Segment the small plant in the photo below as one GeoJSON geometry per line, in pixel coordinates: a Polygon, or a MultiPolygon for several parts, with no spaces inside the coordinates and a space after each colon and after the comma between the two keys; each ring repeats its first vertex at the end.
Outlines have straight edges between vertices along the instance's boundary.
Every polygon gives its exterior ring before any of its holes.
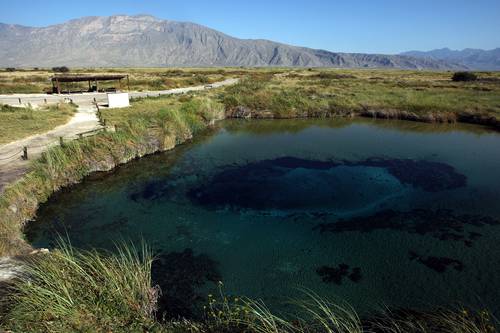
{"type": "Polygon", "coordinates": [[[29,107],[25,109],[20,118],[20,119],[25,120],[33,120],[34,118],[33,109],[30,107],[29,107]]]}
{"type": "Polygon", "coordinates": [[[452,81],[457,82],[477,81],[477,75],[471,72],[455,72],[452,77],[452,81]]]}

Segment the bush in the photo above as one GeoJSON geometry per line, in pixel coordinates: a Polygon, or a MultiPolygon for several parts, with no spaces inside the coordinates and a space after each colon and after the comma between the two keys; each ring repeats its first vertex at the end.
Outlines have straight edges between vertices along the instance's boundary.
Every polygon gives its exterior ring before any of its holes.
{"type": "Polygon", "coordinates": [[[457,72],[453,74],[452,81],[457,82],[471,81],[475,81],[477,80],[477,76],[474,73],[470,72],[457,72]]]}
{"type": "Polygon", "coordinates": [[[6,70],[4,71],[9,72],[15,72],[16,70],[16,68],[10,67],[4,69],[6,70]]]}
{"type": "Polygon", "coordinates": [[[60,66],[62,67],[53,67],[52,70],[53,72],[66,73],[70,71],[70,69],[69,68],[65,66],[60,66]]]}

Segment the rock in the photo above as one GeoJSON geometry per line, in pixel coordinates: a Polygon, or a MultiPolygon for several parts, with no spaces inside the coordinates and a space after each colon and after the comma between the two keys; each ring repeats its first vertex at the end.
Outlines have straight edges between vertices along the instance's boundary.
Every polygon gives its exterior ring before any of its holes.
{"type": "Polygon", "coordinates": [[[251,110],[250,109],[243,106],[238,106],[233,110],[232,115],[233,118],[242,118],[246,119],[251,118],[252,114],[251,110]]]}
{"type": "Polygon", "coordinates": [[[18,209],[16,205],[14,204],[13,204],[9,206],[9,210],[11,210],[15,215],[18,211],[18,209]]]}
{"type": "Polygon", "coordinates": [[[20,261],[13,259],[9,257],[1,257],[0,260],[0,282],[7,282],[12,279],[20,275],[23,271],[23,265],[20,261]]]}
{"type": "Polygon", "coordinates": [[[50,252],[49,249],[43,248],[39,248],[41,249],[36,249],[30,252],[30,255],[45,254],[49,253],[50,252]]]}

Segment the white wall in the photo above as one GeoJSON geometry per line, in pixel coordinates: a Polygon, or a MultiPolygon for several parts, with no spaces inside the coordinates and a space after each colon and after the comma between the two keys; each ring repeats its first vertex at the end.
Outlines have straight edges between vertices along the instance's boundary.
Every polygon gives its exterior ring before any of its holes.
{"type": "Polygon", "coordinates": [[[107,94],[108,102],[108,107],[111,108],[119,108],[126,107],[130,106],[129,101],[129,94],[127,93],[109,93],[107,94]]]}

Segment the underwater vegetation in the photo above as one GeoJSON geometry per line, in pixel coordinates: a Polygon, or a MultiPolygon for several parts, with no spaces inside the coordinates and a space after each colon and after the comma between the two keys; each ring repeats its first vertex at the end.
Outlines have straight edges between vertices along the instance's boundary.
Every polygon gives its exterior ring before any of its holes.
{"type": "Polygon", "coordinates": [[[463,214],[459,215],[454,214],[452,210],[444,209],[437,210],[417,209],[406,212],[400,212],[392,210],[387,210],[381,211],[369,216],[355,217],[354,218],[331,223],[320,223],[312,229],[318,230],[322,233],[327,232],[335,233],[352,232],[360,232],[367,233],[379,230],[394,230],[423,236],[428,235],[439,240],[444,241],[450,240],[463,242],[466,247],[472,246],[474,241],[481,237],[480,233],[473,231],[467,231],[467,226],[479,228],[485,226],[500,225],[500,221],[488,216],[463,214]]]}
{"type": "Polygon", "coordinates": [[[206,303],[206,295],[202,295],[198,290],[198,288],[210,282],[216,283],[222,279],[218,269],[218,263],[205,254],[201,254],[195,255],[192,249],[188,248],[181,252],[161,252],[156,255],[151,267],[152,281],[160,287],[162,292],[158,300],[158,308],[157,317],[170,319],[177,318],[192,318],[196,316],[195,312],[197,304],[200,308],[202,303],[206,303]]]}
{"type": "Polygon", "coordinates": [[[442,273],[446,271],[448,267],[450,267],[457,271],[461,272],[464,268],[464,264],[460,261],[456,259],[445,257],[428,256],[424,256],[420,255],[414,251],[409,250],[409,258],[412,262],[414,260],[439,273],[442,273]]]}
{"type": "Polygon", "coordinates": [[[407,184],[428,192],[434,192],[462,187],[466,185],[466,177],[447,164],[421,160],[372,158],[361,161],[325,161],[292,157],[279,158],[248,163],[243,165],[231,165],[223,168],[204,184],[190,190],[186,195],[195,203],[210,208],[219,209],[229,207],[236,209],[242,208],[259,210],[272,209],[290,209],[308,205],[307,197],[298,200],[292,196],[283,194],[298,191],[295,187],[301,182],[301,175],[294,173],[302,170],[308,171],[313,177],[315,182],[305,189],[314,194],[316,203],[329,204],[337,199],[331,193],[335,191],[334,182],[338,182],[338,177],[329,177],[325,172],[339,168],[347,169],[356,168],[377,168],[385,170],[402,184],[407,184]],[[320,197],[316,190],[318,186],[331,188],[320,197]]]}
{"type": "Polygon", "coordinates": [[[323,282],[328,283],[334,283],[341,286],[344,277],[346,277],[353,282],[358,283],[362,278],[361,267],[355,267],[351,269],[349,265],[342,263],[336,267],[328,266],[322,266],[317,269],[316,272],[322,279],[323,282]]]}

